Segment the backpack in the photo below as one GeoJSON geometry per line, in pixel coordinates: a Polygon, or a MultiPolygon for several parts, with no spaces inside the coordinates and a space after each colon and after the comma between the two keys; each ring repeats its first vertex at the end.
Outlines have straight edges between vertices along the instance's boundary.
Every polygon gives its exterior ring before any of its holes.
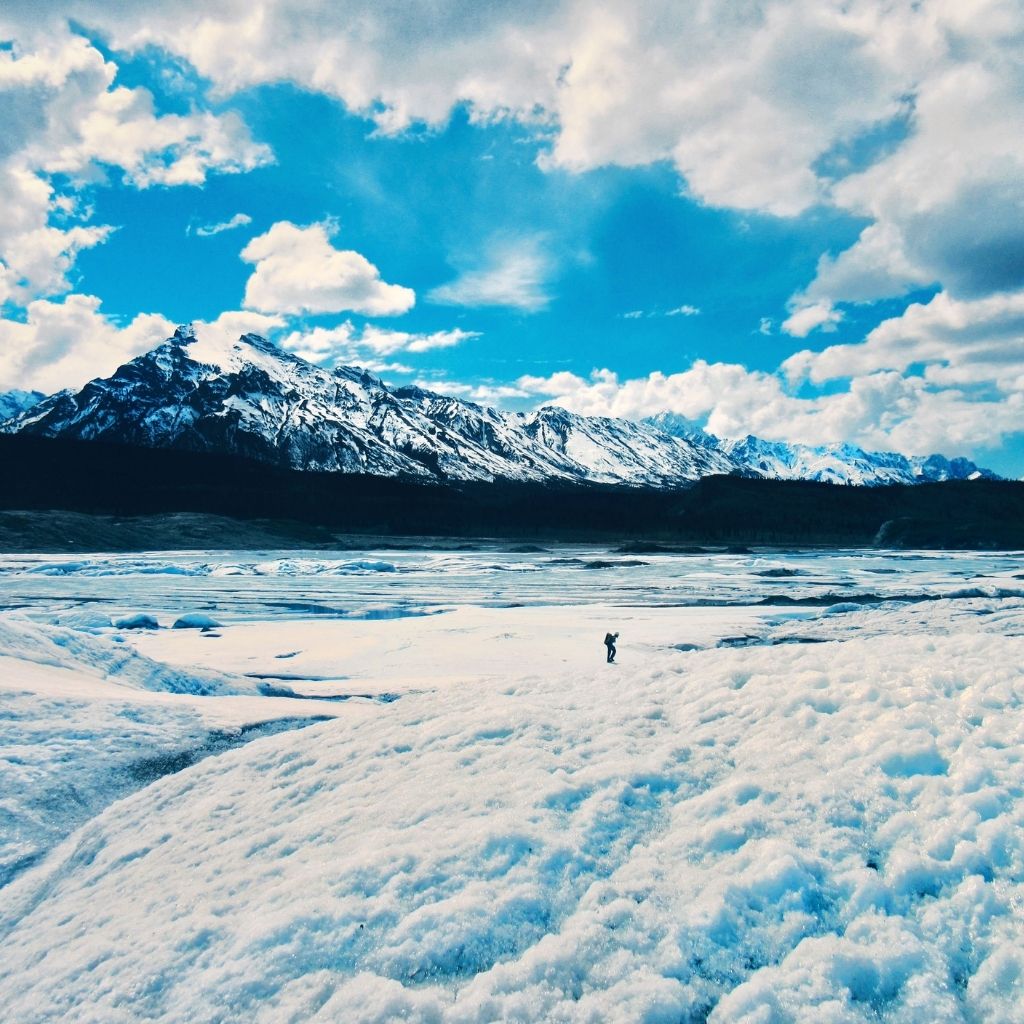
{"type": "Polygon", "coordinates": [[[604,645],[612,645],[615,641],[615,637],[610,633],[606,633],[604,641],[604,645]]]}

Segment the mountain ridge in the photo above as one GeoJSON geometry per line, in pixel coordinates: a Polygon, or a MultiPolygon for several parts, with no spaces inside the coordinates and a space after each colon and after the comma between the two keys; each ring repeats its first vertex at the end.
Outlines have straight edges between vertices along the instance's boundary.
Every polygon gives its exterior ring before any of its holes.
{"type": "Polygon", "coordinates": [[[359,367],[320,368],[252,333],[235,340],[200,335],[186,325],[161,345],[119,367],[113,374],[35,402],[0,424],[0,432],[76,440],[100,440],[149,448],[175,448],[198,452],[225,452],[290,469],[364,474],[434,482],[581,482],[671,489],[714,474],[866,484],[934,482],[947,479],[998,478],[965,459],[911,458],[893,453],[869,453],[851,445],[816,448],[757,439],[722,440],[669,413],[641,421],[582,416],[553,405],[528,413],[504,412],[409,385],[392,388],[359,367]]]}

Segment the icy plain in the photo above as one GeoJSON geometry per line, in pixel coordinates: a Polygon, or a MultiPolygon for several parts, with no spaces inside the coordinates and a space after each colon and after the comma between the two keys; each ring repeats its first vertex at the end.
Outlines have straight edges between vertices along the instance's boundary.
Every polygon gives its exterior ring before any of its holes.
{"type": "Polygon", "coordinates": [[[995,1022],[1024,1022],[1024,555],[854,552],[622,554],[593,549],[481,549],[458,551],[235,552],[0,556],[0,1020],[14,1022],[332,1022],[336,1021],[995,1022]],[[605,631],[621,632],[617,663],[604,664],[605,631]]]}

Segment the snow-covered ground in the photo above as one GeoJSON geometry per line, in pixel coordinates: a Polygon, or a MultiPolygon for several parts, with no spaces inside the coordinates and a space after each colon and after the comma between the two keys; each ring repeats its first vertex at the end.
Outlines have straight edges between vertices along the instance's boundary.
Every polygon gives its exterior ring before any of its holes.
{"type": "Polygon", "coordinates": [[[0,558],[0,1020],[15,1022],[591,1021],[1024,1022],[1024,558],[1018,555],[820,553],[627,555],[592,550],[492,550],[289,554],[258,552],[0,558]],[[605,631],[621,632],[617,664],[604,664],[605,631]]]}

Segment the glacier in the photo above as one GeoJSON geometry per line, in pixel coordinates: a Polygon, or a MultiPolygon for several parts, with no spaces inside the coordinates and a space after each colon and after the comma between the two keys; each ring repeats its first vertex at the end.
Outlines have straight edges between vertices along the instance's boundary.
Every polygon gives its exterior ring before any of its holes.
{"type": "Polygon", "coordinates": [[[1024,558],[1021,553],[759,551],[629,556],[592,546],[516,552],[498,544],[472,551],[220,552],[0,556],[1,806],[6,874],[0,874],[0,1018],[26,1024],[77,1022],[588,1021],[1019,1022],[1024,999],[1024,760],[1024,558]],[[119,630],[112,622],[132,611],[153,616],[157,630],[119,630]],[[617,664],[605,665],[601,638],[610,626],[621,632],[617,664]],[[216,619],[216,627],[173,629],[185,615],[216,619]]]}

